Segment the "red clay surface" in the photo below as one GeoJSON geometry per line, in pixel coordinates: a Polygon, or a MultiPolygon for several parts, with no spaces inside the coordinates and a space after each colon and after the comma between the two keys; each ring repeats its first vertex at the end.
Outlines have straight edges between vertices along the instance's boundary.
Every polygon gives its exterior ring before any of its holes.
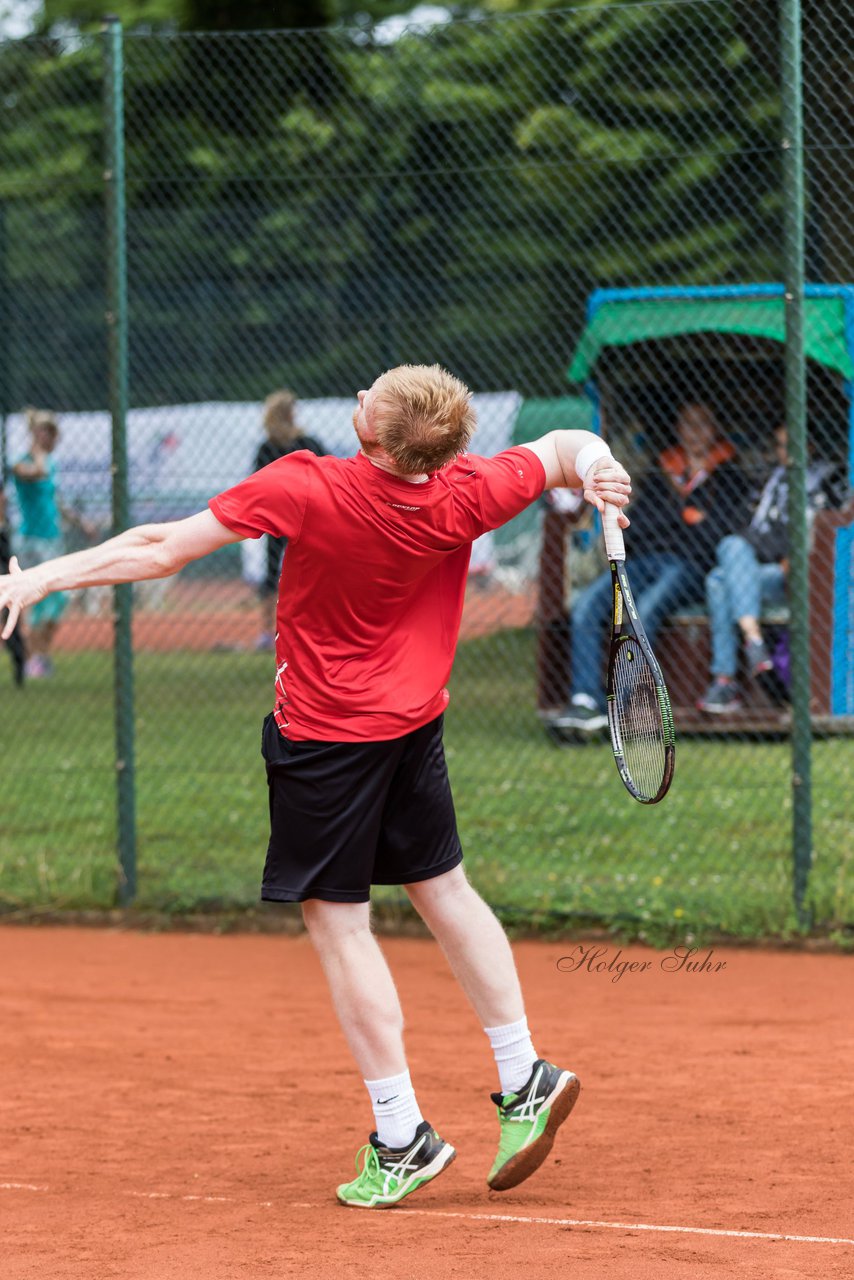
{"type": "MultiPolygon", "coordinates": [[[[133,640],[136,651],[207,650],[217,647],[252,649],[259,630],[258,596],[248,587],[240,582],[198,583],[170,583],[161,608],[146,608],[144,603],[134,610],[133,640]]],[[[512,593],[495,582],[479,586],[474,577],[469,582],[460,636],[463,641],[504,628],[530,626],[536,606],[536,589],[531,585],[520,593],[512,593]]],[[[55,648],[68,651],[109,650],[113,645],[113,626],[109,596],[105,594],[102,610],[96,615],[87,615],[75,607],[67,613],[57,634],[55,648]]]]}
{"type": "Polygon", "coordinates": [[[488,1044],[430,940],[384,940],[408,1016],[408,1050],[423,1111],[460,1152],[450,1170],[399,1208],[376,1214],[337,1206],[333,1196],[372,1124],[367,1098],[333,1019],[316,959],[305,937],[148,935],[113,930],[0,928],[0,1273],[5,1280],[33,1277],[156,1280],[355,1276],[423,1280],[441,1277],[599,1280],[737,1277],[851,1277],[854,1251],[852,959],[842,956],[719,949],[725,971],[662,973],[660,953],[628,948],[623,957],[652,964],[613,983],[607,974],[557,970],[574,944],[521,943],[515,947],[538,1051],[578,1071],[583,1093],[546,1166],[515,1192],[490,1193],[484,1181],[496,1147],[496,1119],[487,1095],[496,1085],[488,1044]],[[833,1243],[643,1230],[643,1226],[847,1238],[833,1243]]]}

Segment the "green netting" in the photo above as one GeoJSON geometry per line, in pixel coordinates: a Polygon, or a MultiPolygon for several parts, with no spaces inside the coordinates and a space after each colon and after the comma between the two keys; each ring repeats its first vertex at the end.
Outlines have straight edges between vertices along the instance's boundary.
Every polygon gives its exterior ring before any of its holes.
{"type": "MultiPolygon", "coordinates": [[[[727,296],[720,298],[664,298],[605,301],[584,331],[576,349],[569,372],[570,381],[581,382],[589,376],[602,350],[609,346],[625,346],[637,342],[703,332],[729,333],[770,339],[783,343],[785,336],[785,306],[783,298],[743,298],[727,296]]],[[[807,356],[849,378],[854,377],[854,361],[846,343],[844,302],[842,297],[807,297],[805,304],[805,346],[807,356]]]]}
{"type": "MultiPolygon", "coordinates": [[[[591,296],[603,305],[572,370],[582,378],[610,342],[599,389],[601,418],[642,493],[646,476],[676,432],[679,405],[703,403],[738,450],[750,484],[764,485],[785,411],[780,286],[742,285],[783,278],[784,216],[796,215],[782,178],[781,108],[795,68],[779,59],[778,6],[770,0],[610,0],[521,12],[518,5],[455,7],[449,21],[386,24],[347,6],[326,30],[190,32],[198,5],[119,5],[132,24],[124,43],[129,363],[129,497],[134,524],[187,517],[254,468],[267,394],[288,387],[297,397],[297,424],[338,457],[352,453],[354,393],[397,362],[442,363],[472,387],[479,423],[474,450],[488,454],[556,428],[589,426],[590,406],[565,379],[591,296]]],[[[609,601],[585,619],[578,601],[604,567],[600,537],[555,505],[539,502],[475,547],[447,721],[447,750],[469,875],[495,908],[520,921],[599,926],[651,937],[783,935],[796,926],[792,892],[792,770],[785,631],[762,612],[777,681],[761,685],[734,630],[740,709],[727,717],[697,708],[710,682],[711,628],[692,600],[673,607],[654,640],[671,689],[679,743],[676,783],[664,806],[642,811],[621,788],[607,740],[564,722],[586,630],[601,658],[606,654],[609,601]]],[[[43,8],[42,37],[0,43],[0,457],[12,468],[28,449],[25,405],[59,414],[58,491],[66,507],[106,534],[111,525],[111,443],[104,146],[120,84],[84,3],[43,8]]],[[[260,586],[267,548],[249,539],[172,577],[133,588],[139,905],[159,911],[241,907],[256,901],[267,832],[259,727],[272,702],[275,667],[260,586]]],[[[113,906],[118,887],[115,781],[127,762],[114,748],[113,597],[107,589],[73,593],[54,644],[55,674],[14,685],[15,667],[0,651],[0,912],[113,906]]],[[[842,344],[844,307],[854,301],[854,151],[850,144],[850,32],[854,0],[804,4],[803,72],[808,244],[808,416],[814,456],[849,477],[850,362],[842,344]]],[[[813,783],[815,862],[808,889],[817,929],[847,937],[854,929],[854,876],[849,799],[854,765],[851,509],[818,511],[809,566],[815,727],[813,783]]],[[[6,483],[8,544],[17,554],[22,522],[14,483],[6,483]]],[[[80,549],[88,534],[71,524],[66,549],[80,549]]]]}

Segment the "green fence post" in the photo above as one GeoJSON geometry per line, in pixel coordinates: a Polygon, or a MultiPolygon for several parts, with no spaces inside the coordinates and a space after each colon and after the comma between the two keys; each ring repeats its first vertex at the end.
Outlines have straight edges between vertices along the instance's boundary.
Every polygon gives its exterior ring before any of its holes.
{"type": "MultiPolygon", "coordinates": [[[[110,406],[112,425],[112,523],[114,536],[129,526],[127,426],[128,398],[128,317],[123,91],[123,34],[120,19],[108,16],[103,25],[105,74],[104,86],[105,169],[104,173],[107,231],[107,321],[109,360],[110,406]]],[[[119,887],[119,902],[128,905],[136,895],[136,844],[132,635],[132,589],[130,583],[114,587],[114,674],[118,853],[122,874],[119,887]]]]}
{"type": "Polygon", "coordinates": [[[789,579],[792,719],[793,857],[794,904],[799,924],[806,929],[812,923],[806,899],[812,856],[811,729],[809,655],[809,603],[807,501],[807,397],[803,323],[805,194],[803,133],[801,0],[781,0],[781,52],[784,212],[784,270],[786,330],[785,357],[785,396],[789,459],[789,500],[790,560],[789,579]]]}

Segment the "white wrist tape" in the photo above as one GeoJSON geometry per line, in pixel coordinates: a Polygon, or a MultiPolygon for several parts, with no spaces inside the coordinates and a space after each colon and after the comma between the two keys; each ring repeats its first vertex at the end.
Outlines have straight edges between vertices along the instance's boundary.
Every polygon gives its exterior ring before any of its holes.
{"type": "Polygon", "coordinates": [[[583,446],[577,455],[575,462],[575,469],[579,478],[583,483],[590,468],[597,460],[603,457],[612,457],[611,450],[603,440],[597,440],[583,446]]]}

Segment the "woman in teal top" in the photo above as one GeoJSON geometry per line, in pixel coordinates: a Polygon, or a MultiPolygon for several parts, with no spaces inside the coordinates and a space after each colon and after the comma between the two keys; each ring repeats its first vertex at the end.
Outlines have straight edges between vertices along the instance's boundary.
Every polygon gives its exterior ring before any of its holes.
{"type": "MultiPolygon", "coordinates": [[[[52,456],[59,438],[59,427],[55,415],[29,408],[27,415],[31,441],[29,452],[12,467],[21,519],[21,525],[16,543],[19,561],[23,568],[31,567],[63,554],[62,523],[63,517],[81,526],[88,535],[91,528],[74,513],[63,508],[58,498],[55,461],[52,456]]],[[[38,678],[52,674],[51,648],[58,625],[68,602],[66,593],[56,593],[35,604],[31,609],[28,642],[29,655],[25,668],[26,676],[38,678]]]]}

